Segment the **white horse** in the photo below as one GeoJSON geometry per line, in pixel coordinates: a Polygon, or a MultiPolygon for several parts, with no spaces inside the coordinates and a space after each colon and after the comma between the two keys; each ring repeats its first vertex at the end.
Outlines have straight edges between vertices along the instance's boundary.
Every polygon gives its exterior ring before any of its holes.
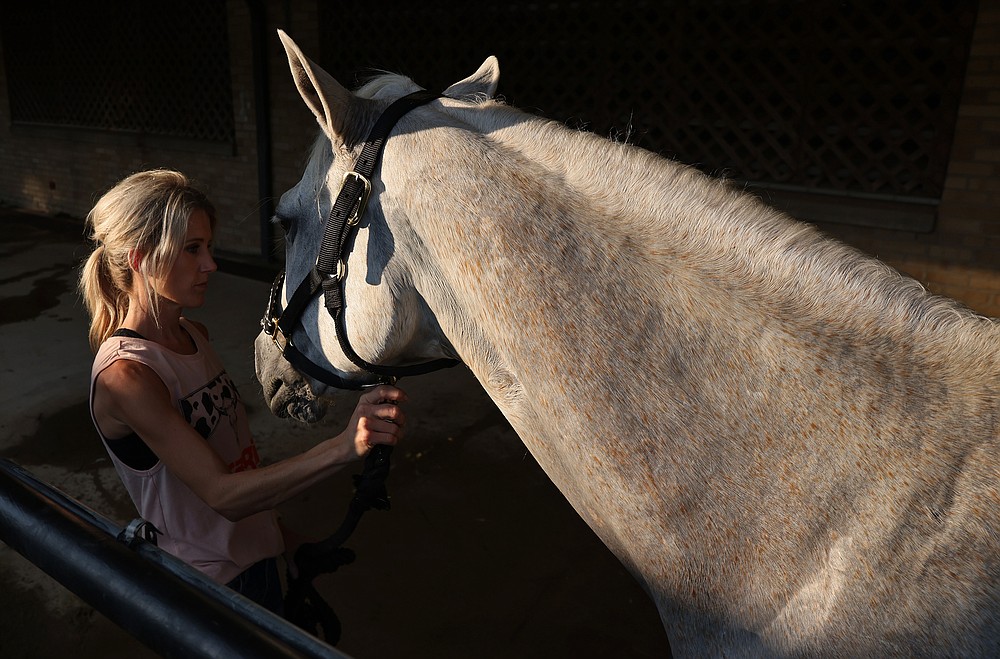
{"type": "MultiPolygon", "coordinates": [[[[997,323],[926,291],[887,266],[782,215],[730,185],[640,149],[573,130],[493,101],[499,65],[490,57],[476,73],[400,119],[389,139],[349,261],[345,296],[348,337],[360,357],[377,364],[399,364],[457,355],[475,375],[549,476],[590,526],[646,588],[659,610],[673,650],[680,655],[999,655],[1000,649],[1000,330],[997,323]]],[[[420,88],[402,76],[383,76],[352,95],[282,35],[295,82],[322,129],[301,182],[282,197],[276,215],[289,224],[284,301],[313,265],[330,204],[376,117],[389,101],[420,88]]],[[[256,347],[257,372],[273,412],[310,420],[320,415],[327,387],[292,370],[263,334],[256,347]]],[[[294,339],[307,358],[346,377],[364,377],[338,346],[330,316],[313,300],[294,339]]]]}

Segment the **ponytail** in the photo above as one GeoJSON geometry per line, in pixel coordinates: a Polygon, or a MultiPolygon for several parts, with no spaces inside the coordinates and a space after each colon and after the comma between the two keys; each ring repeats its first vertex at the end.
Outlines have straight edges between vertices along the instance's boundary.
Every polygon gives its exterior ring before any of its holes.
{"type": "MultiPolygon", "coordinates": [[[[89,341],[92,351],[96,352],[100,346],[115,330],[121,326],[127,313],[129,304],[128,295],[124,291],[130,287],[130,282],[117,282],[113,273],[123,273],[122,269],[112,267],[107,261],[107,251],[104,245],[98,245],[91,254],[83,266],[80,279],[80,287],[91,321],[89,332],[89,341]]],[[[124,270],[129,276],[131,271],[124,270]]]]}

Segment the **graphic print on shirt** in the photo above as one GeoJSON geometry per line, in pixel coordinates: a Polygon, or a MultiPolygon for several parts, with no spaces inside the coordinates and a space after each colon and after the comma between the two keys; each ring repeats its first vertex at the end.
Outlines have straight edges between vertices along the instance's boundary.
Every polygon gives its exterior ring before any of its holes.
{"type": "Polygon", "coordinates": [[[224,419],[233,428],[233,436],[236,437],[237,407],[239,396],[237,388],[224,370],[221,374],[201,388],[191,393],[180,401],[183,413],[189,424],[196,429],[203,438],[207,439],[224,419]]]}

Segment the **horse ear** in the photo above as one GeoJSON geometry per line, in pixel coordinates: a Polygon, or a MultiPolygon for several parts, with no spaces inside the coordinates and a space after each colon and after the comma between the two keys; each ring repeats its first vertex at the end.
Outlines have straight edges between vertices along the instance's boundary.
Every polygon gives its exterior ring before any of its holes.
{"type": "Polygon", "coordinates": [[[495,95],[499,78],[499,64],[496,56],[489,56],[475,73],[461,81],[451,85],[443,94],[452,98],[466,100],[474,100],[482,97],[491,98],[495,95]]]}
{"type": "Polygon", "coordinates": [[[299,92],[306,104],[316,117],[322,129],[331,140],[343,141],[342,123],[352,97],[351,93],[324,70],[306,57],[296,43],[283,31],[279,29],[278,34],[285,49],[293,79],[299,92]]]}

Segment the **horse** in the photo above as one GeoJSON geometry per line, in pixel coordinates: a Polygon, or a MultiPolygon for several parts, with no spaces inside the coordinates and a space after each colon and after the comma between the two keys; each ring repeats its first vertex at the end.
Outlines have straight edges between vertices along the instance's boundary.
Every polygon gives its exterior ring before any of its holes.
{"type": "MultiPolygon", "coordinates": [[[[650,594],[677,656],[922,655],[971,656],[1000,654],[1000,324],[925,288],[879,261],[780,212],[738,186],[648,151],[518,110],[495,98],[499,66],[491,56],[475,73],[403,115],[387,137],[356,234],[348,244],[342,322],[351,346],[368,364],[403,365],[456,357],[470,369],[543,469],[578,513],[650,594]]],[[[300,182],[280,197],[275,219],[287,227],[285,283],[275,293],[285,304],[313,267],[328,213],[378,114],[394,100],[421,88],[407,77],[385,73],[351,93],[280,33],[296,87],[321,128],[300,182]]],[[[292,367],[263,331],[254,344],[257,375],[272,413],[310,421],[320,417],[334,389],[292,367]]],[[[342,377],[373,381],[337,341],[334,320],[317,297],[308,301],[293,337],[305,358],[342,377]]]]}

